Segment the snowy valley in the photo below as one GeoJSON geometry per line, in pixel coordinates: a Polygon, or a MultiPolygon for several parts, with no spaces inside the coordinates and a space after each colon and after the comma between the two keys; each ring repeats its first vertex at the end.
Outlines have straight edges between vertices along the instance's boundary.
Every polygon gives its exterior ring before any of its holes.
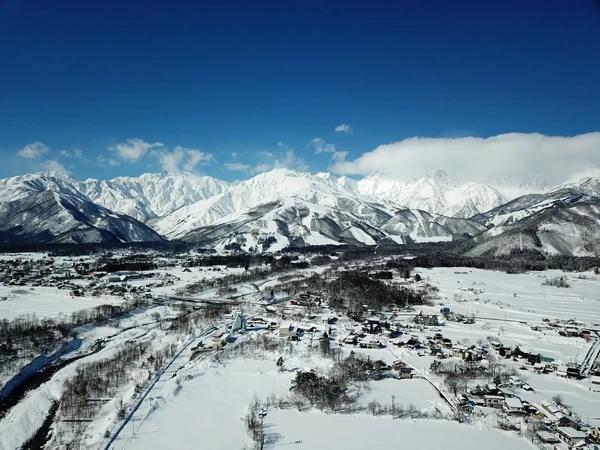
{"type": "Polygon", "coordinates": [[[204,447],[218,449],[270,449],[284,445],[307,449],[362,448],[375,440],[392,443],[398,435],[413,448],[436,449],[446,445],[476,450],[484,440],[490,449],[565,449],[577,442],[577,448],[592,449],[599,430],[597,412],[600,407],[600,309],[598,269],[580,272],[547,271],[513,274],[462,267],[422,268],[420,258],[346,253],[283,254],[279,257],[148,252],[144,255],[134,251],[76,257],[45,254],[4,254],[0,259],[0,424],[0,449],[155,449],[204,447]]]}

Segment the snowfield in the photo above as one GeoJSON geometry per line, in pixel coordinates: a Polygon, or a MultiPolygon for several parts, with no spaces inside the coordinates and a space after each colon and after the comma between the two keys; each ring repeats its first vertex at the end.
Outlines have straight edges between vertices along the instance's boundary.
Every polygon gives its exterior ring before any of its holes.
{"type": "MultiPolygon", "coordinates": [[[[0,450],[19,449],[39,429],[67,382],[83,364],[109,358],[130,342],[144,342],[157,351],[173,345],[178,352],[155,380],[148,368],[134,368],[114,398],[108,399],[93,422],[84,427],[83,449],[151,450],[199,448],[237,450],[254,448],[243,419],[255,398],[267,409],[264,424],[268,449],[288,446],[313,450],[381,448],[396,444],[410,449],[521,450],[538,448],[517,433],[495,430],[492,421],[473,415],[463,424],[453,421],[457,406],[448,401],[452,396],[441,377],[431,371],[432,355],[396,345],[381,334],[382,348],[364,349],[351,345],[341,345],[343,359],[354,353],[390,364],[399,359],[414,369],[414,378],[401,380],[392,378],[349,384],[350,395],[358,395],[356,411],[323,412],[307,406],[300,411],[281,402],[289,400],[290,386],[298,371],[314,370],[326,375],[335,361],[320,354],[319,341],[306,334],[296,343],[273,332],[254,329],[238,336],[221,351],[212,352],[213,337],[198,334],[204,329],[225,331],[232,321],[223,317],[197,324],[185,333],[175,335],[163,319],[177,318],[182,306],[176,303],[150,306],[116,320],[80,330],[77,337],[83,342],[69,357],[83,356],[55,373],[49,380],[30,392],[0,420],[0,450]],[[429,418],[393,418],[387,408],[392,405],[418,411],[429,418]],[[281,345],[273,351],[247,349],[264,334],[281,345]],[[118,421],[116,413],[120,399],[132,416],[118,421]],[[379,403],[386,412],[370,414],[368,404],[379,403]],[[195,354],[193,348],[201,342],[209,350],[195,354]],[[285,370],[279,370],[275,362],[282,356],[285,370]],[[93,350],[100,340],[103,344],[99,350],[93,350]],[[236,353],[246,343],[245,353],[236,353]]],[[[415,269],[425,282],[439,288],[433,306],[420,306],[385,317],[405,324],[403,339],[417,338],[424,342],[438,331],[454,343],[467,346],[494,341],[553,359],[556,364],[583,361],[592,343],[580,337],[566,337],[547,327],[544,319],[570,320],[582,329],[599,330],[600,314],[600,277],[593,273],[535,272],[517,275],[466,268],[415,269]],[[447,321],[439,313],[442,306],[475,319],[473,324],[447,321]],[[417,326],[412,320],[421,313],[437,315],[444,322],[437,326],[417,326]],[[564,277],[570,288],[559,288],[541,284],[556,277],[564,277]]],[[[600,412],[600,392],[592,392],[589,380],[563,379],[554,373],[537,374],[524,362],[505,359],[501,364],[514,367],[519,379],[531,386],[531,392],[515,385],[507,390],[536,406],[546,403],[559,393],[572,411],[588,422],[600,412]]],[[[10,298],[0,303],[0,319],[33,313],[41,317],[51,317],[121,299],[114,297],[73,297],[55,288],[2,288],[10,298]]],[[[294,308],[282,294],[283,303],[266,307],[260,298],[273,287],[277,293],[280,274],[236,285],[241,304],[237,306],[247,317],[258,316],[284,325],[293,321],[294,308]]],[[[186,285],[244,273],[244,269],[192,267],[156,270],[175,283],[152,290],[161,299],[174,294],[211,299],[218,297],[218,287],[211,285],[199,293],[187,293],[186,285]]],[[[331,331],[331,345],[337,346],[357,324],[340,314],[331,331]]],[[[337,314],[327,308],[302,321],[324,329],[327,318],[337,314]]],[[[146,286],[157,279],[130,280],[130,286],[146,286]]],[[[49,448],[61,448],[56,435],[49,448]]],[[[326,266],[310,269],[316,273],[324,273],[326,266]]],[[[287,273],[292,279],[301,272],[287,273]]],[[[443,361],[459,361],[451,356],[443,361]]]]}
{"type": "Polygon", "coordinates": [[[367,448],[376,448],[393,447],[423,450],[457,449],[466,450],[479,450],[483,448],[487,450],[530,450],[538,448],[528,441],[510,433],[440,420],[394,420],[389,417],[374,417],[362,414],[349,416],[338,414],[334,415],[315,412],[305,413],[289,410],[274,410],[266,417],[267,438],[275,442],[273,447],[289,445],[292,449],[329,450],[334,449],[361,450],[367,448]]]}
{"type": "Polygon", "coordinates": [[[507,274],[503,272],[466,268],[445,268],[423,269],[419,268],[415,271],[440,289],[439,293],[445,303],[452,304],[455,311],[469,315],[475,314],[477,318],[490,318],[516,320],[526,322],[541,322],[543,318],[575,319],[581,321],[600,324],[600,277],[591,272],[577,273],[569,273],[558,271],[530,272],[525,274],[507,274]],[[541,285],[545,280],[560,277],[565,276],[572,287],[561,288],[541,285]],[[453,295],[458,296],[464,303],[457,302],[453,295]],[[468,289],[482,291],[477,293],[468,289]]]}
{"type": "Polygon", "coordinates": [[[8,299],[0,301],[0,319],[13,319],[20,316],[28,314],[35,314],[38,318],[53,317],[57,317],[63,315],[67,316],[73,312],[94,307],[103,304],[115,304],[123,301],[120,297],[105,295],[97,297],[71,297],[67,291],[49,287],[36,287],[34,291],[27,287],[10,287],[0,286],[0,298],[6,297],[8,299]]]}

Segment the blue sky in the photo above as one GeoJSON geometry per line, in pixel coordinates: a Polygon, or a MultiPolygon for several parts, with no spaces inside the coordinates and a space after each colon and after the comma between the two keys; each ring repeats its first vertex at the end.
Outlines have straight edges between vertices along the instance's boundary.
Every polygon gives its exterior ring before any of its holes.
{"type": "MultiPolygon", "coordinates": [[[[399,143],[414,136],[430,138],[443,155],[445,140],[475,136],[485,149],[488,137],[508,133],[538,133],[551,136],[573,136],[600,131],[600,7],[597,2],[540,0],[479,2],[471,1],[386,2],[346,1],[212,1],[190,2],[111,1],[95,2],[70,1],[50,2],[8,0],[0,4],[0,155],[6,164],[0,165],[0,178],[61,166],[80,178],[104,178],[177,168],[233,180],[277,166],[319,171],[330,169],[356,176],[374,169],[390,169],[385,159],[361,165],[360,158],[384,144],[399,143]],[[347,132],[334,130],[343,123],[347,132]]],[[[600,145],[594,133],[577,155],[580,166],[597,162],[591,151],[600,145]]],[[[528,165],[543,158],[546,148],[537,141],[525,149],[528,165]]],[[[419,161],[407,165],[411,172],[431,169],[419,161]]],[[[410,152],[395,160],[398,165],[410,158],[410,152]]]]}

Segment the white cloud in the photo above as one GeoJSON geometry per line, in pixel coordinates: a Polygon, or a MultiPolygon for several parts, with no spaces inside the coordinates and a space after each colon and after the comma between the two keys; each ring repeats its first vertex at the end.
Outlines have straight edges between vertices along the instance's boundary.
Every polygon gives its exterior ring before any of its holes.
{"type": "Polygon", "coordinates": [[[137,138],[132,138],[123,143],[119,143],[113,147],[109,147],[109,150],[116,151],[121,159],[128,162],[138,162],[150,149],[164,147],[164,144],[158,142],[152,143],[148,143],[141,139],[137,138]]]}
{"type": "Polygon", "coordinates": [[[115,167],[120,165],[120,163],[112,158],[106,158],[102,155],[98,155],[96,159],[97,162],[103,167],[106,163],[107,164],[112,167],[115,167]]]}
{"type": "Polygon", "coordinates": [[[158,157],[163,169],[168,172],[176,172],[180,171],[180,166],[183,165],[183,170],[187,171],[191,171],[200,163],[208,163],[213,159],[213,155],[196,149],[190,149],[177,146],[172,152],[164,151],[156,151],[152,153],[152,156],[158,157]]]}
{"type": "Polygon", "coordinates": [[[337,126],[335,129],[336,132],[348,133],[352,133],[353,130],[349,124],[344,123],[342,124],[337,126]]]}
{"type": "Polygon", "coordinates": [[[250,172],[252,173],[253,171],[252,167],[246,164],[239,163],[235,162],[228,162],[224,164],[225,168],[231,171],[250,172]]]}
{"type": "Polygon", "coordinates": [[[17,152],[18,156],[28,159],[35,159],[49,151],[48,147],[44,144],[38,141],[28,144],[17,152]]]}
{"type": "Polygon", "coordinates": [[[81,150],[77,149],[76,149],[72,151],[72,152],[68,150],[62,150],[59,152],[61,156],[68,158],[75,157],[73,158],[80,159],[80,160],[85,159],[81,150]]]}
{"type": "Polygon", "coordinates": [[[274,168],[282,168],[291,169],[299,171],[308,171],[309,167],[305,160],[295,155],[294,150],[289,150],[283,155],[279,159],[275,159],[274,164],[274,168]]]}
{"type": "Polygon", "coordinates": [[[340,163],[344,161],[348,153],[347,151],[341,151],[337,152],[337,151],[333,153],[332,158],[336,163],[340,163]]]}
{"type": "MultiPolygon", "coordinates": [[[[183,149],[186,153],[188,158],[183,167],[187,171],[192,171],[198,163],[205,165],[214,159],[212,154],[203,152],[196,149],[183,149]]],[[[175,151],[176,150],[182,147],[176,147],[175,151]]]]}
{"type": "Polygon", "coordinates": [[[353,175],[365,175],[377,171],[382,171],[392,177],[405,180],[441,169],[460,181],[485,181],[491,178],[526,176],[532,179],[538,177],[550,184],[559,184],[575,174],[594,168],[600,167],[600,131],[570,137],[550,136],[534,133],[510,133],[484,138],[470,137],[448,138],[430,138],[416,137],[389,144],[382,145],[352,161],[339,161],[330,169],[338,174],[353,175]]]}
{"type": "Polygon", "coordinates": [[[274,168],[273,164],[263,163],[262,164],[258,164],[252,169],[251,173],[260,173],[268,171],[275,169],[274,168]]]}
{"type": "Polygon", "coordinates": [[[57,172],[65,174],[70,174],[70,170],[69,172],[62,164],[55,160],[49,160],[44,163],[44,168],[46,169],[44,170],[57,172]]]}
{"type": "Polygon", "coordinates": [[[172,152],[163,152],[157,153],[160,162],[164,171],[171,172],[179,172],[179,166],[183,160],[185,155],[182,149],[176,149],[172,152]]]}
{"type": "Polygon", "coordinates": [[[322,153],[322,152],[333,153],[336,151],[335,145],[326,143],[322,138],[318,137],[313,139],[309,142],[309,146],[313,147],[315,150],[315,154],[322,153]]]}
{"type": "Polygon", "coordinates": [[[274,154],[270,152],[262,151],[257,152],[257,156],[262,157],[263,161],[257,164],[251,169],[250,173],[260,173],[280,168],[300,171],[300,172],[309,170],[309,166],[303,158],[296,156],[295,151],[286,144],[279,142],[277,146],[285,151],[278,154],[274,154]]]}

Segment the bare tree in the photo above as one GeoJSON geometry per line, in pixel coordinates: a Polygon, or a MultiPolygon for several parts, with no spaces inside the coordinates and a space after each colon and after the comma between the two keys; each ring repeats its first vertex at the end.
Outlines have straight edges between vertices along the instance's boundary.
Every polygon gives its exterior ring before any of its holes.
{"type": "Polygon", "coordinates": [[[367,406],[369,411],[371,412],[373,416],[374,416],[378,414],[380,407],[380,403],[375,400],[370,401],[367,406]]]}

